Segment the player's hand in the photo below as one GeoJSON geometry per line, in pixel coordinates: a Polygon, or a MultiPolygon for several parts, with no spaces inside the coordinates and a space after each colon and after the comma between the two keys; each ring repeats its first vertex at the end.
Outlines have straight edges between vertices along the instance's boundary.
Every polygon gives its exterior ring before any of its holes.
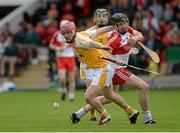
{"type": "Polygon", "coordinates": [[[112,48],[111,48],[107,46],[103,46],[101,49],[108,51],[110,53],[112,53],[112,48]]]}
{"type": "Polygon", "coordinates": [[[134,36],[133,36],[128,39],[130,40],[128,40],[131,45],[135,45],[137,43],[138,39],[134,36]]]}

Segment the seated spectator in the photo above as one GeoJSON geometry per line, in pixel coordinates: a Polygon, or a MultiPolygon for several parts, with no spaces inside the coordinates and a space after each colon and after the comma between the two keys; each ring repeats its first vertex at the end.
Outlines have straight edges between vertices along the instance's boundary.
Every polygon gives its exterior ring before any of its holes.
{"type": "Polygon", "coordinates": [[[37,47],[40,43],[40,38],[36,31],[35,30],[32,25],[33,24],[29,22],[29,23],[26,24],[27,28],[27,30],[25,34],[25,40],[24,42],[28,50],[29,54],[29,60],[30,60],[32,64],[36,64],[38,63],[37,56],[37,47]]]}
{"type": "Polygon", "coordinates": [[[5,42],[5,35],[1,33],[0,36],[0,62],[1,62],[5,49],[7,45],[5,42]]]}
{"type": "Polygon", "coordinates": [[[14,35],[14,42],[16,45],[20,45],[20,46],[24,44],[25,34],[25,30],[24,23],[20,22],[22,23],[19,23],[17,31],[14,35]]]}
{"type": "Polygon", "coordinates": [[[14,45],[13,41],[13,37],[9,35],[7,38],[7,45],[8,45],[5,49],[2,60],[1,65],[1,75],[5,75],[6,69],[6,65],[8,62],[9,66],[9,74],[10,76],[14,76],[15,74],[15,66],[17,62],[18,54],[18,48],[14,45]]]}

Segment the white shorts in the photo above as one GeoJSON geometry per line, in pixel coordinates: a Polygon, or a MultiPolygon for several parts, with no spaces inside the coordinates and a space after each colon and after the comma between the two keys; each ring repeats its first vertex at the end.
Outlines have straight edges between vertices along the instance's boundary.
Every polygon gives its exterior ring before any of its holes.
{"type": "Polygon", "coordinates": [[[112,83],[112,79],[114,74],[114,68],[111,63],[110,63],[103,67],[97,68],[88,68],[86,64],[82,64],[81,62],[80,69],[80,73],[82,80],[90,80],[92,81],[91,84],[99,86],[108,86],[112,83]]]}

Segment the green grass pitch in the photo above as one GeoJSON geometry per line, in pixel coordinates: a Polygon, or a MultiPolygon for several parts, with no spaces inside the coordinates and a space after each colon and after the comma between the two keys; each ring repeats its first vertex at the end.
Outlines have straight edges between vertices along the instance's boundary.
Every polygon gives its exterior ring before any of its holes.
{"type": "MultiPolygon", "coordinates": [[[[78,125],[74,125],[70,124],[69,119],[69,114],[74,111],[76,111],[85,103],[83,99],[83,91],[79,90],[76,93],[76,99],[74,102],[70,102],[67,100],[62,103],[59,99],[59,93],[56,91],[20,91],[5,93],[0,93],[0,131],[26,131],[24,132],[33,131],[60,131],[67,132],[65,131],[78,132],[78,131],[85,132],[91,132],[95,131],[97,132],[101,131],[112,132],[114,131],[119,132],[129,131],[131,132],[140,131],[144,132],[149,131],[163,131],[161,132],[170,131],[180,131],[180,103],[179,99],[180,95],[180,89],[174,90],[154,90],[150,92],[150,106],[152,114],[157,123],[158,124],[152,125],[147,125],[143,124],[143,118],[141,113],[138,119],[137,124],[132,125],[130,124],[124,111],[120,108],[114,104],[110,104],[105,106],[105,107],[112,117],[112,119],[108,125],[103,127],[98,125],[98,122],[90,122],[88,115],[84,117],[78,125]],[[52,106],[53,102],[59,102],[60,106],[59,109],[53,109],[52,106]]],[[[140,108],[138,101],[137,91],[132,91],[127,90],[119,92],[128,102],[128,103],[139,110],[140,108]]]]}

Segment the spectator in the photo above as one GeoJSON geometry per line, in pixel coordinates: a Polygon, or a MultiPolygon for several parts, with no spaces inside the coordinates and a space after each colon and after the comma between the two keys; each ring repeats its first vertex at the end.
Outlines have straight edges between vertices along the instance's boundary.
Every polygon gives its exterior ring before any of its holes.
{"type": "Polygon", "coordinates": [[[10,76],[14,76],[15,74],[15,66],[17,62],[18,54],[18,48],[14,45],[13,41],[13,37],[9,35],[7,38],[7,45],[8,45],[5,49],[2,60],[1,65],[1,75],[5,75],[5,69],[6,71],[5,67],[6,69],[6,63],[10,64],[9,65],[9,74],[10,76]]]}
{"type": "Polygon", "coordinates": [[[150,30],[152,29],[155,30],[158,34],[160,31],[159,26],[159,22],[158,21],[154,16],[153,12],[151,10],[147,10],[149,11],[146,11],[146,16],[143,20],[143,29],[146,30],[147,33],[149,29],[150,30]]]}
{"type": "Polygon", "coordinates": [[[14,43],[18,45],[23,45],[24,44],[25,34],[25,30],[24,23],[20,22],[22,23],[19,23],[17,32],[14,34],[14,43]]]}
{"type": "Polygon", "coordinates": [[[49,20],[57,20],[58,18],[59,13],[58,15],[57,5],[53,3],[50,4],[50,9],[48,11],[47,15],[49,20]]]}
{"type": "Polygon", "coordinates": [[[6,23],[3,27],[3,31],[2,31],[5,36],[12,35],[12,33],[10,29],[9,23],[6,23]]]}
{"type": "Polygon", "coordinates": [[[5,35],[1,33],[0,36],[0,64],[2,59],[6,46],[8,45],[5,43],[5,35]]]}
{"type": "Polygon", "coordinates": [[[37,4],[36,5],[37,7],[35,8],[37,8],[32,16],[33,25],[36,25],[37,23],[38,22],[44,17],[46,16],[46,9],[43,1],[41,0],[39,0],[37,4]]]}
{"type": "Polygon", "coordinates": [[[38,34],[40,38],[41,42],[42,45],[46,45],[47,44],[46,39],[46,29],[42,22],[38,22],[35,28],[35,30],[38,34]]]}
{"type": "MultiPolygon", "coordinates": [[[[148,35],[148,39],[146,43],[147,44],[147,48],[148,47],[152,50],[159,54],[165,49],[165,47],[160,40],[159,38],[158,40],[158,36],[155,31],[151,30],[150,30],[148,35]]],[[[152,71],[158,72],[158,64],[157,64],[150,60],[149,63],[149,69],[152,71]]]]}
{"type": "Polygon", "coordinates": [[[150,9],[153,13],[155,18],[157,18],[159,20],[162,18],[163,14],[163,9],[162,5],[159,4],[158,0],[153,0],[153,2],[151,6],[150,5],[150,9]]]}
{"type": "Polygon", "coordinates": [[[163,18],[166,22],[169,21],[167,22],[171,21],[171,20],[173,16],[173,10],[170,4],[168,3],[165,4],[165,9],[163,13],[163,18]]]}
{"type": "Polygon", "coordinates": [[[32,62],[30,63],[35,64],[39,63],[38,62],[37,57],[37,47],[40,43],[40,38],[35,30],[32,25],[33,24],[29,22],[29,23],[26,24],[27,30],[25,34],[25,40],[24,42],[26,46],[28,49],[29,54],[29,58],[32,62]],[[32,59],[34,60],[31,60],[32,59]]]}
{"type": "Polygon", "coordinates": [[[126,4],[124,1],[112,0],[111,1],[111,14],[117,13],[120,12],[126,13],[124,12],[128,13],[125,11],[127,11],[126,4]]]}
{"type": "Polygon", "coordinates": [[[88,0],[77,0],[74,2],[74,6],[72,7],[74,7],[73,11],[75,12],[77,16],[86,17],[89,15],[90,9],[90,1],[88,0]]]}
{"type": "Polygon", "coordinates": [[[142,22],[143,18],[141,12],[137,11],[135,14],[135,16],[132,24],[135,29],[139,31],[143,32],[143,20],[142,22]]]}

